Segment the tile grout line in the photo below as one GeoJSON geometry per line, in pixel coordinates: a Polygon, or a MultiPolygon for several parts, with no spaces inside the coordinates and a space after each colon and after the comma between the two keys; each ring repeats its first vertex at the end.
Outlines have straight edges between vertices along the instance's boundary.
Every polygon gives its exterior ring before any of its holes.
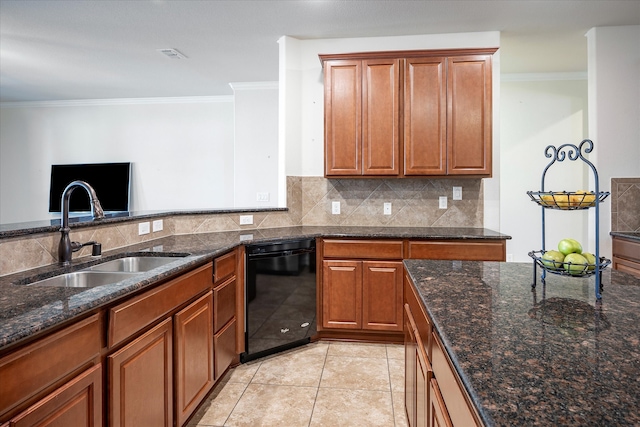
{"type": "Polygon", "coordinates": [[[320,378],[316,389],[316,393],[314,398],[314,402],[312,408],[308,426],[310,427],[313,419],[313,415],[315,411],[315,407],[317,402],[320,386],[326,364],[326,362],[328,355],[330,345],[327,345],[327,349],[325,354],[324,357],[323,366],[320,374],[320,378]]]}

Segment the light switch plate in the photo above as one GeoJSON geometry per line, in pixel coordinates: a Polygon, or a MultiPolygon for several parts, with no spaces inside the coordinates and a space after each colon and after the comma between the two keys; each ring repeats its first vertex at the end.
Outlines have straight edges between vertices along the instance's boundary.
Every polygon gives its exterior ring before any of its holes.
{"type": "Polygon", "coordinates": [[[333,201],[332,204],[332,214],[336,215],[339,214],[340,214],[340,201],[333,201]]]}
{"type": "Polygon", "coordinates": [[[460,186],[454,186],[453,189],[453,200],[462,200],[462,187],[460,186]]]}
{"type": "Polygon", "coordinates": [[[253,215],[240,215],[240,225],[249,225],[253,224],[253,215]]]}
{"type": "Polygon", "coordinates": [[[269,193],[267,192],[258,192],[256,197],[258,202],[268,202],[269,200],[269,193]]]}
{"type": "Polygon", "coordinates": [[[439,208],[442,209],[447,209],[447,197],[445,196],[440,196],[439,199],[439,208]]]}
{"type": "Polygon", "coordinates": [[[383,211],[384,215],[391,215],[392,213],[392,203],[390,202],[385,202],[384,205],[383,211]]]}
{"type": "Polygon", "coordinates": [[[139,223],[138,227],[138,231],[139,235],[149,234],[150,232],[150,223],[148,222],[142,222],[144,223],[139,223]]]}

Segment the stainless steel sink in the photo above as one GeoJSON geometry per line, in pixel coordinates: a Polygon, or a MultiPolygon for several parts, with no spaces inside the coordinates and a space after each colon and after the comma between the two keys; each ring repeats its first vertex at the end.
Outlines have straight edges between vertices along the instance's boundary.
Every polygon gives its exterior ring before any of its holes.
{"type": "Polygon", "coordinates": [[[85,269],[82,271],[109,272],[146,272],[180,259],[179,257],[145,257],[131,256],[117,259],[92,266],[85,269]]]}
{"type": "Polygon", "coordinates": [[[29,283],[28,286],[49,286],[58,287],[87,288],[94,287],[116,283],[139,275],[136,273],[111,272],[77,271],[77,272],[68,273],[42,280],[37,282],[29,283]]]}

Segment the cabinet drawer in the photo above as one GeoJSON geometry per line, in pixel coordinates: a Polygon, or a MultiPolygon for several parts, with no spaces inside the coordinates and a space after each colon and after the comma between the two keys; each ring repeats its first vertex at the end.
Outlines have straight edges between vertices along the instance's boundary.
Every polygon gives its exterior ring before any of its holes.
{"type": "Polygon", "coordinates": [[[325,258],[346,258],[369,259],[393,259],[397,260],[403,258],[403,245],[402,241],[368,240],[323,240],[323,254],[325,258]]]}
{"type": "Polygon", "coordinates": [[[131,299],[109,310],[109,322],[108,343],[109,347],[115,346],[145,327],[165,316],[174,309],[212,287],[212,265],[206,265],[131,299]]]}
{"type": "Polygon", "coordinates": [[[84,366],[95,363],[95,359],[99,356],[103,339],[100,315],[96,314],[62,330],[52,334],[14,353],[0,359],[0,416],[16,406],[50,387],[84,366]]]}
{"type": "Polygon", "coordinates": [[[235,349],[236,347],[235,337],[236,331],[236,321],[234,320],[224,326],[222,330],[216,334],[214,338],[215,360],[215,377],[216,381],[234,361],[236,357],[235,349]]]}
{"type": "Polygon", "coordinates": [[[237,279],[234,277],[219,285],[214,288],[214,332],[218,332],[221,328],[233,318],[235,314],[236,292],[237,279]]]}
{"type": "Polygon", "coordinates": [[[625,239],[614,237],[613,240],[613,244],[612,248],[613,256],[618,257],[625,258],[633,261],[640,262],[640,243],[625,239]]]}
{"type": "Polygon", "coordinates": [[[640,277],[640,262],[629,261],[625,259],[614,256],[612,261],[613,263],[613,269],[620,271],[640,277]]]}
{"type": "Polygon", "coordinates": [[[228,253],[213,260],[213,265],[214,283],[218,283],[226,278],[236,274],[237,262],[237,253],[234,249],[234,251],[228,253]]]}
{"type": "Polygon", "coordinates": [[[470,407],[465,393],[450,363],[447,355],[440,341],[435,332],[432,332],[432,366],[433,372],[452,422],[455,426],[479,426],[481,425],[474,413],[475,411],[470,407]]]}
{"type": "Polygon", "coordinates": [[[506,242],[502,240],[479,241],[467,240],[452,240],[448,241],[409,241],[408,259],[431,259],[454,260],[495,261],[505,261],[506,257],[506,242]]]}

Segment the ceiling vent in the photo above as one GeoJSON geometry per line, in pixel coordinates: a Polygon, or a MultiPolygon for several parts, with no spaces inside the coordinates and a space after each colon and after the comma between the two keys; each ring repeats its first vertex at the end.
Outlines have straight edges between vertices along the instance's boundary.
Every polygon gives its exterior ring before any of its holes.
{"type": "Polygon", "coordinates": [[[183,54],[177,50],[172,48],[167,48],[163,49],[158,49],[159,52],[163,54],[172,59],[186,59],[187,57],[183,54]]]}

